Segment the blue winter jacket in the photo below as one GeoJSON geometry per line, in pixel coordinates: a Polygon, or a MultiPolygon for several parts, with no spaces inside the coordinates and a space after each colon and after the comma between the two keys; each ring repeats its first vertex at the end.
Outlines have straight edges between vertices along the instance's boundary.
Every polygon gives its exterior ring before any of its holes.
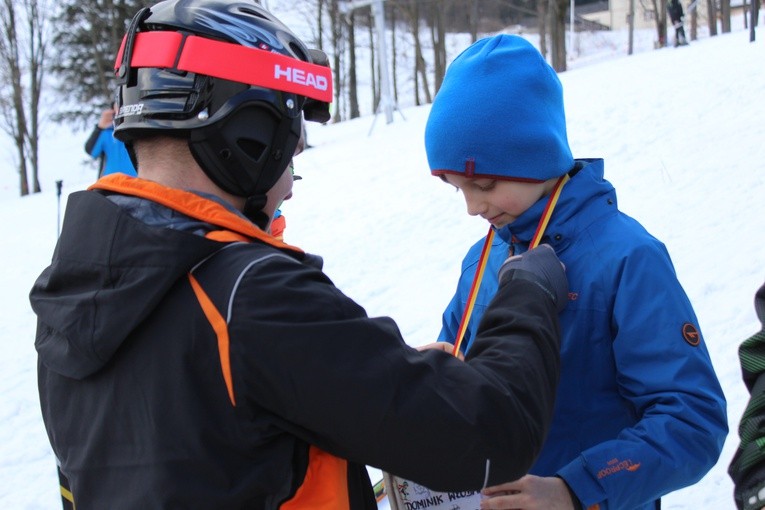
{"type": "MultiPolygon", "coordinates": [[[[717,461],[727,433],[726,402],[699,330],[696,315],[677,278],[666,247],[646,231],[638,222],[618,210],[614,187],[603,178],[604,160],[577,160],[578,171],[564,187],[542,242],[552,245],[567,269],[571,298],[561,317],[561,349],[562,369],[552,426],[542,452],[530,473],[540,476],[561,476],[586,508],[593,506],[601,510],[655,509],[660,496],[699,481],[717,461]]],[[[527,249],[547,200],[543,198],[512,223],[498,230],[463,345],[468,350],[477,325],[497,287],[496,273],[512,247],[517,254],[527,249]]],[[[457,292],[445,311],[439,340],[454,342],[484,240],[472,247],[464,259],[457,292]]]]}
{"type": "Polygon", "coordinates": [[[88,150],[89,154],[95,158],[102,156],[106,158],[101,176],[119,172],[136,177],[137,173],[131,161],[124,144],[113,136],[114,132],[114,128],[110,127],[105,129],[101,130],[92,148],[88,150]]]}

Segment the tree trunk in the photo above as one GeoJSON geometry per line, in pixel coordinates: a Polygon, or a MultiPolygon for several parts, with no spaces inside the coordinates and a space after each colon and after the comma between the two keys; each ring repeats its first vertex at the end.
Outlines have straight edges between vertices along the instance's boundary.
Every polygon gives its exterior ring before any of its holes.
{"type": "Polygon", "coordinates": [[[635,9],[635,0],[629,0],[628,21],[628,55],[633,55],[634,39],[634,31],[635,25],[634,21],[635,9]]]}
{"type": "Polygon", "coordinates": [[[709,32],[710,36],[717,36],[717,15],[716,4],[714,0],[707,0],[707,8],[708,20],[709,32]]]}
{"type": "Polygon", "coordinates": [[[13,140],[16,151],[19,177],[20,195],[25,196],[29,194],[27,166],[26,144],[28,133],[28,129],[24,104],[24,95],[22,79],[22,51],[20,47],[21,40],[18,28],[18,22],[16,7],[13,0],[3,0],[4,12],[0,13],[0,56],[0,70],[3,80],[9,87],[10,97],[4,95],[0,100],[2,120],[2,128],[13,140]]]}
{"type": "Polygon", "coordinates": [[[539,37],[539,51],[546,60],[548,51],[547,48],[547,36],[548,14],[548,2],[544,0],[538,0],[537,3],[538,27],[539,37]]]}
{"type": "Polygon", "coordinates": [[[28,66],[29,88],[29,111],[30,129],[28,135],[28,145],[32,176],[32,192],[37,193],[41,191],[41,186],[39,180],[39,146],[40,102],[42,90],[45,66],[46,44],[44,27],[46,18],[39,8],[38,0],[28,0],[27,11],[29,34],[29,49],[28,66]]]}
{"type": "Polygon", "coordinates": [[[721,29],[721,33],[731,33],[731,7],[730,0],[720,0],[721,29]]]}
{"type": "Polygon", "coordinates": [[[331,39],[333,54],[334,96],[334,102],[335,106],[333,115],[332,122],[336,123],[342,121],[342,116],[341,112],[342,108],[341,99],[344,88],[341,70],[342,38],[342,27],[341,14],[339,10],[338,0],[330,0],[329,7],[329,11],[331,27],[331,39]]]}
{"type": "Polygon", "coordinates": [[[755,42],[755,29],[758,24],[759,10],[760,4],[760,0],[752,0],[750,10],[750,42],[755,42]]]}
{"type": "Polygon", "coordinates": [[[420,48],[418,59],[418,65],[420,77],[422,85],[422,89],[424,93],[425,97],[425,104],[429,104],[432,103],[432,97],[429,88],[429,82],[427,72],[427,66],[420,48]]]}
{"type": "MultiPolygon", "coordinates": [[[[413,80],[414,102],[416,106],[421,106],[419,91],[420,86],[419,79],[419,74],[421,54],[421,48],[419,38],[419,26],[416,14],[417,10],[416,3],[412,3],[407,11],[409,13],[410,21],[410,28],[412,32],[415,53],[414,58],[413,80]]],[[[415,2],[415,0],[410,0],[411,2],[415,2]]]]}
{"type": "Polygon", "coordinates": [[[690,16],[690,40],[693,41],[697,40],[698,20],[698,10],[695,6],[691,11],[690,16]]]}
{"type": "Polygon", "coordinates": [[[323,35],[324,29],[323,16],[324,10],[325,0],[318,0],[317,3],[317,43],[318,49],[323,50],[323,35]]]}
{"type": "Polygon", "coordinates": [[[377,65],[376,46],[374,42],[374,36],[375,32],[374,25],[374,21],[371,15],[370,16],[368,27],[369,27],[369,32],[368,36],[370,43],[370,79],[372,90],[372,111],[375,112],[381,98],[379,83],[380,83],[380,78],[378,72],[377,65]]]}
{"type": "Polygon", "coordinates": [[[393,95],[395,104],[398,105],[398,78],[397,65],[398,61],[397,56],[396,29],[397,22],[396,15],[396,9],[390,9],[391,29],[391,39],[392,79],[393,95]]]}
{"type": "Polygon", "coordinates": [[[415,60],[415,67],[414,71],[415,77],[414,97],[416,106],[423,104],[420,100],[420,88],[424,92],[425,98],[425,104],[431,103],[432,101],[429,89],[426,64],[422,52],[422,47],[420,39],[419,7],[418,0],[410,0],[410,6],[408,10],[410,17],[411,27],[414,44],[415,60]]]}
{"type": "Polygon", "coordinates": [[[567,70],[566,57],[565,34],[566,24],[566,11],[568,4],[568,0],[549,0],[550,16],[550,26],[551,50],[552,66],[556,72],[563,72],[567,70]]]}
{"type": "Polygon", "coordinates": [[[666,0],[652,0],[652,5],[655,16],[655,24],[657,32],[658,46],[660,48],[667,46],[666,6],[666,0]]]}
{"type": "Polygon", "coordinates": [[[478,32],[478,27],[480,19],[480,15],[479,0],[472,0],[470,6],[468,13],[469,18],[468,18],[470,37],[471,35],[471,43],[477,42],[478,32]]]}
{"type": "Polygon", "coordinates": [[[348,87],[349,113],[349,118],[354,119],[360,117],[358,98],[356,63],[355,28],[355,14],[352,10],[346,18],[346,27],[348,31],[349,58],[348,71],[348,87]]]}
{"type": "Polygon", "coordinates": [[[443,80],[445,73],[446,62],[445,39],[444,14],[445,4],[444,0],[435,0],[431,5],[431,38],[433,46],[434,78],[435,85],[434,92],[437,93],[443,80]]]}

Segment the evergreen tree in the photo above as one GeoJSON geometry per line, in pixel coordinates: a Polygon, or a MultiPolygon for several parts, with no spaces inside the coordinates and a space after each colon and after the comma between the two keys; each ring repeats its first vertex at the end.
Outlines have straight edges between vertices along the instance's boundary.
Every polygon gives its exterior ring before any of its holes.
{"type": "Polygon", "coordinates": [[[128,25],[134,14],[142,7],[156,2],[137,0],[64,0],[54,20],[55,35],[53,39],[55,55],[51,69],[61,83],[67,95],[68,101],[54,118],[59,121],[86,123],[111,104],[114,99],[115,84],[113,67],[119,47],[128,25]]]}

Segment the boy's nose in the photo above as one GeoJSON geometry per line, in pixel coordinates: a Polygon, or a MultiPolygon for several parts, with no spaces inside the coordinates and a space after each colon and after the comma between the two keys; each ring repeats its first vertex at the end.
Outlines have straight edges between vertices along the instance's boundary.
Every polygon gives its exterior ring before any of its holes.
{"type": "Polygon", "coordinates": [[[467,213],[472,216],[476,216],[480,215],[485,212],[486,208],[486,203],[480,200],[477,200],[465,194],[465,198],[467,209],[467,213]]]}

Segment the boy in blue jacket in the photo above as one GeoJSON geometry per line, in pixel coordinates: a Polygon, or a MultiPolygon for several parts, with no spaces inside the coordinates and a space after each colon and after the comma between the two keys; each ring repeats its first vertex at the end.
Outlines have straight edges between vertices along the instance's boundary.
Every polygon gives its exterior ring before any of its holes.
{"type": "MultiPolygon", "coordinates": [[[[467,353],[486,305],[497,290],[496,271],[509,254],[525,252],[536,234],[553,247],[567,268],[570,290],[568,307],[561,315],[561,375],[552,425],[542,452],[527,476],[486,490],[482,508],[629,510],[658,509],[661,496],[699,481],[717,461],[727,433],[726,402],[703,340],[693,308],[677,278],[667,249],[635,220],[618,210],[614,187],[604,179],[603,159],[574,159],[568,146],[562,91],[557,75],[535,48],[521,37],[502,35],[477,41],[454,60],[434,101],[426,126],[425,143],[431,172],[463,193],[469,214],[485,217],[495,232],[484,275],[461,347],[467,353]],[[545,230],[542,219],[554,206],[545,230]]],[[[444,313],[440,341],[455,342],[483,246],[482,239],[466,253],[456,293],[444,313]]]]}

